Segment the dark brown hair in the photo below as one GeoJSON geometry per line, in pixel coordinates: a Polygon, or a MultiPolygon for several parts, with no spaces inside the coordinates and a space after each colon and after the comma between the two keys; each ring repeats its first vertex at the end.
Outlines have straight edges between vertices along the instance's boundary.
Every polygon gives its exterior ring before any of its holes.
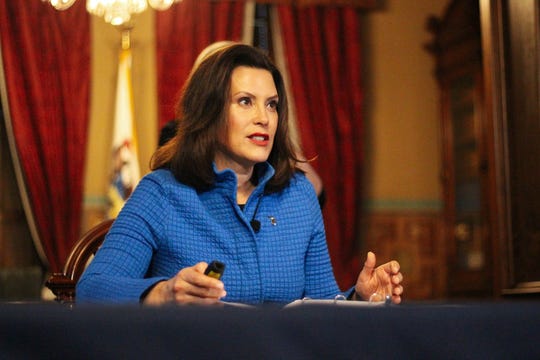
{"type": "Polygon", "coordinates": [[[218,145],[218,137],[219,131],[226,128],[227,116],[226,108],[229,101],[231,76],[234,69],[240,66],[245,66],[267,70],[271,73],[278,93],[278,126],[268,161],[275,168],[275,173],[266,186],[267,193],[279,191],[287,186],[295,171],[294,165],[297,160],[289,133],[288,103],[283,79],[279,71],[266,54],[254,47],[235,43],[211,54],[194,70],[184,86],[176,111],[178,122],[178,129],[174,138],[155,152],[151,161],[150,169],[169,168],[177,180],[200,191],[208,190],[215,183],[215,176],[212,166],[218,145]]]}

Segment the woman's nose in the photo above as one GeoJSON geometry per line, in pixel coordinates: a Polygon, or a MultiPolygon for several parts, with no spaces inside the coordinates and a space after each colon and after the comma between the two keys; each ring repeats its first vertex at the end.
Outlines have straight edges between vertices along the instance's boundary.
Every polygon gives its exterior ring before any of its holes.
{"type": "Polygon", "coordinates": [[[259,123],[263,125],[267,125],[269,121],[269,115],[266,110],[266,106],[262,105],[257,105],[255,108],[256,113],[255,116],[256,123],[259,123]]]}

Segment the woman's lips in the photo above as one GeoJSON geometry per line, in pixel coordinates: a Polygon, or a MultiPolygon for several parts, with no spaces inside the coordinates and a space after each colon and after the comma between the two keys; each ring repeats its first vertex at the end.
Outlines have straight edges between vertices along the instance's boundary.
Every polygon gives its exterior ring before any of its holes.
{"type": "Polygon", "coordinates": [[[251,135],[248,138],[253,142],[258,145],[265,145],[268,143],[269,139],[269,135],[267,134],[256,133],[251,135]]]}

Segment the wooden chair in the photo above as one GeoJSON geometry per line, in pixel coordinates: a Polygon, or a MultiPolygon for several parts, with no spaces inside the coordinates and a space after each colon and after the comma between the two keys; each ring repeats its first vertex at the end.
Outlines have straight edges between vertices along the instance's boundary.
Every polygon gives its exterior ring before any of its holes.
{"type": "Polygon", "coordinates": [[[55,295],[55,300],[62,303],[73,304],[75,301],[75,287],[77,282],[93,256],[97,251],[101,245],[112,224],[115,219],[109,219],[101,222],[93,227],[87,232],[76,242],[69,255],[63,269],[63,273],[55,273],[50,276],[45,284],[55,295]]]}

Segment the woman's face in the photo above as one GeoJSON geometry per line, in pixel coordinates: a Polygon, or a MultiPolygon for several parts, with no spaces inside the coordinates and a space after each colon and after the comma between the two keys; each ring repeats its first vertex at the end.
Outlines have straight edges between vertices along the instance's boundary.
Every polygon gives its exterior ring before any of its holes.
{"type": "Polygon", "coordinates": [[[255,164],[266,161],[272,149],[278,122],[277,106],[278,102],[278,94],[271,73],[266,70],[243,66],[238,66],[232,73],[227,115],[227,123],[226,130],[220,140],[220,146],[215,158],[216,165],[219,170],[229,168],[237,172],[250,171],[255,164]]]}

